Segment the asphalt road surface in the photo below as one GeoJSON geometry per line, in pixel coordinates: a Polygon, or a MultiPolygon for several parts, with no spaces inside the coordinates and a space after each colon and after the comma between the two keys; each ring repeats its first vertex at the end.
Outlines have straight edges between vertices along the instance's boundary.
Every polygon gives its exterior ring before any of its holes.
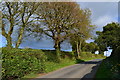
{"type": "Polygon", "coordinates": [[[54,71],[42,76],[38,77],[36,77],[38,78],[33,80],[84,80],[90,78],[88,79],[93,80],[94,77],[98,68],[99,64],[101,63],[102,59],[95,59],[97,60],[93,60],[85,62],[84,62],[70,66],[62,68],[58,70],[54,71]]]}

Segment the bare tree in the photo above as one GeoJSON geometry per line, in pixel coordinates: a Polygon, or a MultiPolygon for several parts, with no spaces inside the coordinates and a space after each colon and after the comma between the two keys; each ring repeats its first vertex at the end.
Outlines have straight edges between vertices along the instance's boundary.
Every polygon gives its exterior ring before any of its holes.
{"type": "Polygon", "coordinates": [[[22,42],[24,33],[25,32],[25,28],[28,27],[29,24],[35,21],[34,13],[40,4],[41,3],[31,2],[5,2],[3,3],[2,4],[2,25],[1,30],[2,28],[2,35],[6,38],[7,42],[7,47],[12,48],[12,42],[13,44],[12,39],[12,37],[11,36],[15,30],[15,29],[13,28],[18,27],[19,31],[18,29],[18,33],[15,34],[18,34],[16,43],[14,44],[16,44],[15,47],[18,48],[22,42]]]}
{"type": "Polygon", "coordinates": [[[17,2],[12,3],[8,2],[6,2],[1,5],[3,5],[2,10],[2,25],[1,29],[2,31],[2,35],[6,38],[7,42],[7,46],[8,48],[12,48],[12,37],[11,36],[13,32],[13,30],[16,24],[17,26],[18,22],[16,21],[19,15],[19,12],[20,8],[17,2]]]}
{"type": "Polygon", "coordinates": [[[22,3],[23,5],[21,11],[21,22],[22,20],[20,30],[18,35],[18,39],[16,43],[16,46],[14,47],[18,48],[21,43],[23,39],[23,35],[25,31],[25,28],[28,27],[29,24],[33,22],[35,22],[35,18],[34,14],[40,4],[41,3],[31,2],[26,2],[22,3]]]}

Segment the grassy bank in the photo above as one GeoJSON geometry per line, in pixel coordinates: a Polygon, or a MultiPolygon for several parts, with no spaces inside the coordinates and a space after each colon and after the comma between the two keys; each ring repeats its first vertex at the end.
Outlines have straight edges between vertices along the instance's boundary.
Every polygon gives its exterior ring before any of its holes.
{"type": "MultiPolygon", "coordinates": [[[[77,62],[75,60],[65,59],[63,59],[60,63],[50,62],[51,61],[45,62],[46,66],[46,70],[45,73],[48,73],[56,70],[64,67],[67,66],[75,64],[77,62]]],[[[34,78],[39,76],[43,74],[36,74],[32,73],[30,74],[29,74],[23,77],[24,78],[34,78]]]]}
{"type": "MultiPolygon", "coordinates": [[[[85,61],[93,60],[93,59],[103,59],[106,58],[105,56],[102,55],[101,53],[99,56],[98,54],[93,54],[89,52],[83,52],[83,53],[82,52],[80,57],[81,57],[79,60],[72,59],[68,58],[68,55],[69,55],[69,57],[70,57],[71,52],[62,52],[64,54],[66,53],[67,56],[66,56],[67,58],[64,59],[62,59],[62,61],[60,63],[52,62],[51,61],[45,62],[46,65],[46,72],[45,73],[48,73],[64,67],[66,66],[72,65],[77,63],[80,63],[85,61]]],[[[23,78],[34,78],[42,75],[42,74],[33,74],[32,72],[31,74],[24,76],[23,78]]],[[[50,51],[48,50],[48,51],[45,51],[46,53],[51,53],[51,54],[54,53],[54,51],[50,51]],[[51,52],[53,52],[51,53],[51,52]]]]}
{"type": "Polygon", "coordinates": [[[112,65],[111,67],[112,63],[111,65],[108,59],[104,60],[103,60],[98,69],[97,74],[96,72],[96,77],[97,79],[102,78],[107,78],[105,79],[110,78],[111,78],[113,74],[112,75],[112,71],[111,73],[112,65]]]}
{"type": "Polygon", "coordinates": [[[119,47],[114,51],[113,55],[103,60],[103,61],[98,70],[96,74],[96,80],[99,79],[103,78],[107,80],[113,79],[113,80],[117,79],[115,80],[119,80],[120,78],[120,60],[119,59],[120,55],[119,51],[120,53],[120,47],[119,47]]]}
{"type": "Polygon", "coordinates": [[[89,52],[82,52],[80,55],[80,59],[84,60],[85,61],[96,59],[105,59],[106,57],[102,54],[93,54],[89,52]]]}
{"type": "Polygon", "coordinates": [[[2,60],[3,58],[2,73],[3,75],[1,76],[5,79],[10,79],[14,80],[16,78],[34,78],[38,76],[40,76],[40,74],[43,74],[54,71],[63,67],[71,65],[85,61],[94,59],[98,59],[105,58],[103,55],[91,54],[93,53],[85,52],[81,53],[80,59],[76,60],[74,56],[74,53],[72,52],[67,52],[61,51],[61,62],[58,62],[57,59],[56,54],[54,50],[46,50],[30,49],[9,49],[3,48],[2,51],[2,60]]]}
{"type": "Polygon", "coordinates": [[[115,64],[117,63],[113,62],[114,60],[110,58],[108,58],[104,60],[103,61],[100,66],[96,74],[96,78],[95,76],[96,80],[98,79],[102,79],[101,78],[108,80],[111,79],[115,80],[113,79],[120,79],[120,72],[119,74],[120,70],[120,64],[115,64]]]}
{"type": "Polygon", "coordinates": [[[34,72],[35,73],[43,73],[45,70],[45,65],[46,57],[43,51],[39,50],[29,49],[11,49],[3,48],[2,51],[2,76],[3,80],[13,80],[17,78],[20,78],[26,75],[34,72]]]}

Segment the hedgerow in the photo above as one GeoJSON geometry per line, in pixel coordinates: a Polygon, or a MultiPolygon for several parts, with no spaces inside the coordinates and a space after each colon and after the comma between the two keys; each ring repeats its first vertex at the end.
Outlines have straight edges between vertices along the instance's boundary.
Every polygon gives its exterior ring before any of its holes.
{"type": "Polygon", "coordinates": [[[11,49],[3,48],[2,51],[2,79],[5,80],[3,79],[8,80],[12,80],[16,78],[20,78],[27,74],[32,73],[30,72],[35,73],[41,73],[45,71],[45,67],[44,63],[46,59],[46,57],[42,51],[40,50],[24,49],[11,49]]]}

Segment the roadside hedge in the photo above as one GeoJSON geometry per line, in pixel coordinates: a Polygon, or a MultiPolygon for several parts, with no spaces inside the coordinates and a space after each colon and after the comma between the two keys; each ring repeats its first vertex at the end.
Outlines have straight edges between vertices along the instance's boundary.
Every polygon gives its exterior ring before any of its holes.
{"type": "Polygon", "coordinates": [[[45,72],[45,67],[44,63],[46,59],[46,56],[43,54],[45,53],[40,50],[24,49],[12,49],[2,48],[2,79],[5,80],[14,80],[15,78],[19,79],[18,78],[24,77],[23,76],[32,72],[33,73],[40,73],[45,72]]]}
{"type": "Polygon", "coordinates": [[[110,57],[108,57],[102,61],[102,63],[99,68],[96,75],[96,79],[94,80],[97,80],[101,78],[105,79],[114,80],[120,80],[120,46],[118,47],[117,47],[115,51],[114,51],[110,57]]]}

